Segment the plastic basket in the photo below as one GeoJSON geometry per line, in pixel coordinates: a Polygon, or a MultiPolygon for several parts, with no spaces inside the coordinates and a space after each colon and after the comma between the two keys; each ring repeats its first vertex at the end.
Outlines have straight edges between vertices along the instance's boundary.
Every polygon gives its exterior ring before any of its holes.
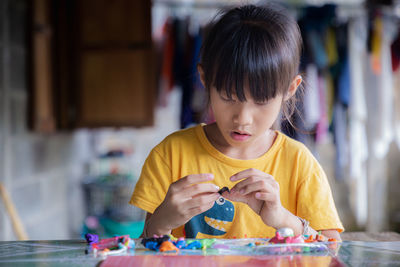
{"type": "Polygon", "coordinates": [[[143,221],[145,217],[145,211],[133,206],[128,203],[131,197],[136,181],[132,176],[119,174],[112,174],[96,177],[89,177],[84,180],[82,184],[86,206],[87,216],[107,217],[113,220],[122,222],[135,221],[143,221]]]}

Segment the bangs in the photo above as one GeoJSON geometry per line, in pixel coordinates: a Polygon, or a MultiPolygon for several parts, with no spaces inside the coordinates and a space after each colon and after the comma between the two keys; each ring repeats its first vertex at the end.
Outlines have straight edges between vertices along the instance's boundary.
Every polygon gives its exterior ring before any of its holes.
{"type": "Polygon", "coordinates": [[[283,47],[278,44],[274,38],[260,31],[264,31],[257,26],[244,24],[228,38],[224,46],[220,47],[219,57],[215,61],[214,70],[215,76],[212,83],[216,88],[218,92],[225,91],[226,95],[230,98],[234,95],[241,101],[246,101],[245,94],[245,88],[248,87],[249,93],[255,101],[262,102],[267,101],[275,97],[280,93],[284,93],[286,88],[281,83],[286,79],[282,75],[283,68],[282,60],[284,56],[281,51],[283,47]],[[265,47],[265,49],[260,49],[260,47],[265,47]]]}
{"type": "Polygon", "coordinates": [[[261,14],[255,14],[250,11],[237,9],[241,12],[234,12],[228,16],[223,17],[213,28],[209,34],[209,42],[204,44],[201,64],[204,70],[206,87],[214,86],[219,93],[224,92],[230,99],[234,95],[240,101],[246,101],[245,93],[246,89],[256,102],[265,102],[281,94],[285,94],[298,69],[299,55],[299,34],[298,29],[292,21],[282,17],[273,12],[268,12],[269,21],[248,18],[252,16],[256,17],[261,14]]]}

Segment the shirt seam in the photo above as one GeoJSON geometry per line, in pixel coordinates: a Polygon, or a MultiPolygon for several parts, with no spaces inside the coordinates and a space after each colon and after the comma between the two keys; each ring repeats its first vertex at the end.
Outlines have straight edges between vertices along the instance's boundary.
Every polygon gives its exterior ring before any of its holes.
{"type": "Polygon", "coordinates": [[[147,211],[145,212],[153,213],[157,206],[156,204],[152,203],[145,199],[139,196],[134,197],[136,198],[131,199],[131,201],[129,201],[129,204],[133,205],[141,209],[147,211]],[[149,211],[152,210],[154,211],[149,211]]]}
{"type": "Polygon", "coordinates": [[[154,148],[154,151],[158,154],[160,158],[167,167],[169,170],[170,171],[170,175],[172,175],[172,170],[168,163],[167,162],[164,158],[162,154],[161,155],[161,151],[160,153],[157,148],[154,148]]]}

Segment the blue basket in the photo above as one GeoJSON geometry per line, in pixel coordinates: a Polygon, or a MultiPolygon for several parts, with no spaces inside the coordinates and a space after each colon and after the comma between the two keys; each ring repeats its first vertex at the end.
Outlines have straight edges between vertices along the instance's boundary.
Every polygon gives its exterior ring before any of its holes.
{"type": "Polygon", "coordinates": [[[100,223],[104,229],[105,234],[109,236],[122,235],[130,235],[131,238],[139,238],[143,231],[144,225],[144,221],[130,222],[117,222],[107,218],[100,218],[100,223]]]}
{"type": "Polygon", "coordinates": [[[129,203],[136,181],[132,176],[119,174],[113,174],[111,175],[107,175],[96,177],[89,177],[84,180],[82,184],[83,188],[86,207],[87,216],[105,217],[118,222],[140,222],[145,220],[145,212],[138,208],[129,204],[129,203]]]}

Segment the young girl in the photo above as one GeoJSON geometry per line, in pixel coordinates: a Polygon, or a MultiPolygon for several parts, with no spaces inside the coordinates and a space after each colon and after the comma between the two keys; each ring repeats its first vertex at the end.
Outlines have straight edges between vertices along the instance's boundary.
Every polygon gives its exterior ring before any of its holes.
{"type": "Polygon", "coordinates": [[[289,227],[297,234],[314,234],[320,230],[326,237],[340,239],[339,232],[344,230],[338,216],[326,176],[320,165],[304,145],[271,128],[281,112],[288,114],[288,108],[302,79],[298,72],[301,49],[301,36],[296,21],[282,10],[272,6],[260,7],[248,5],[232,9],[222,14],[216,22],[211,25],[210,31],[203,44],[198,70],[202,81],[209,94],[209,104],[213,112],[215,123],[198,125],[192,128],[177,131],[167,137],[151,151],[144,165],[130,203],[148,212],[142,236],[147,237],[172,233],[175,237],[200,238],[224,238],[273,237],[278,228],[289,227]],[[219,189],[226,186],[231,190],[218,194],[219,189]]]}

